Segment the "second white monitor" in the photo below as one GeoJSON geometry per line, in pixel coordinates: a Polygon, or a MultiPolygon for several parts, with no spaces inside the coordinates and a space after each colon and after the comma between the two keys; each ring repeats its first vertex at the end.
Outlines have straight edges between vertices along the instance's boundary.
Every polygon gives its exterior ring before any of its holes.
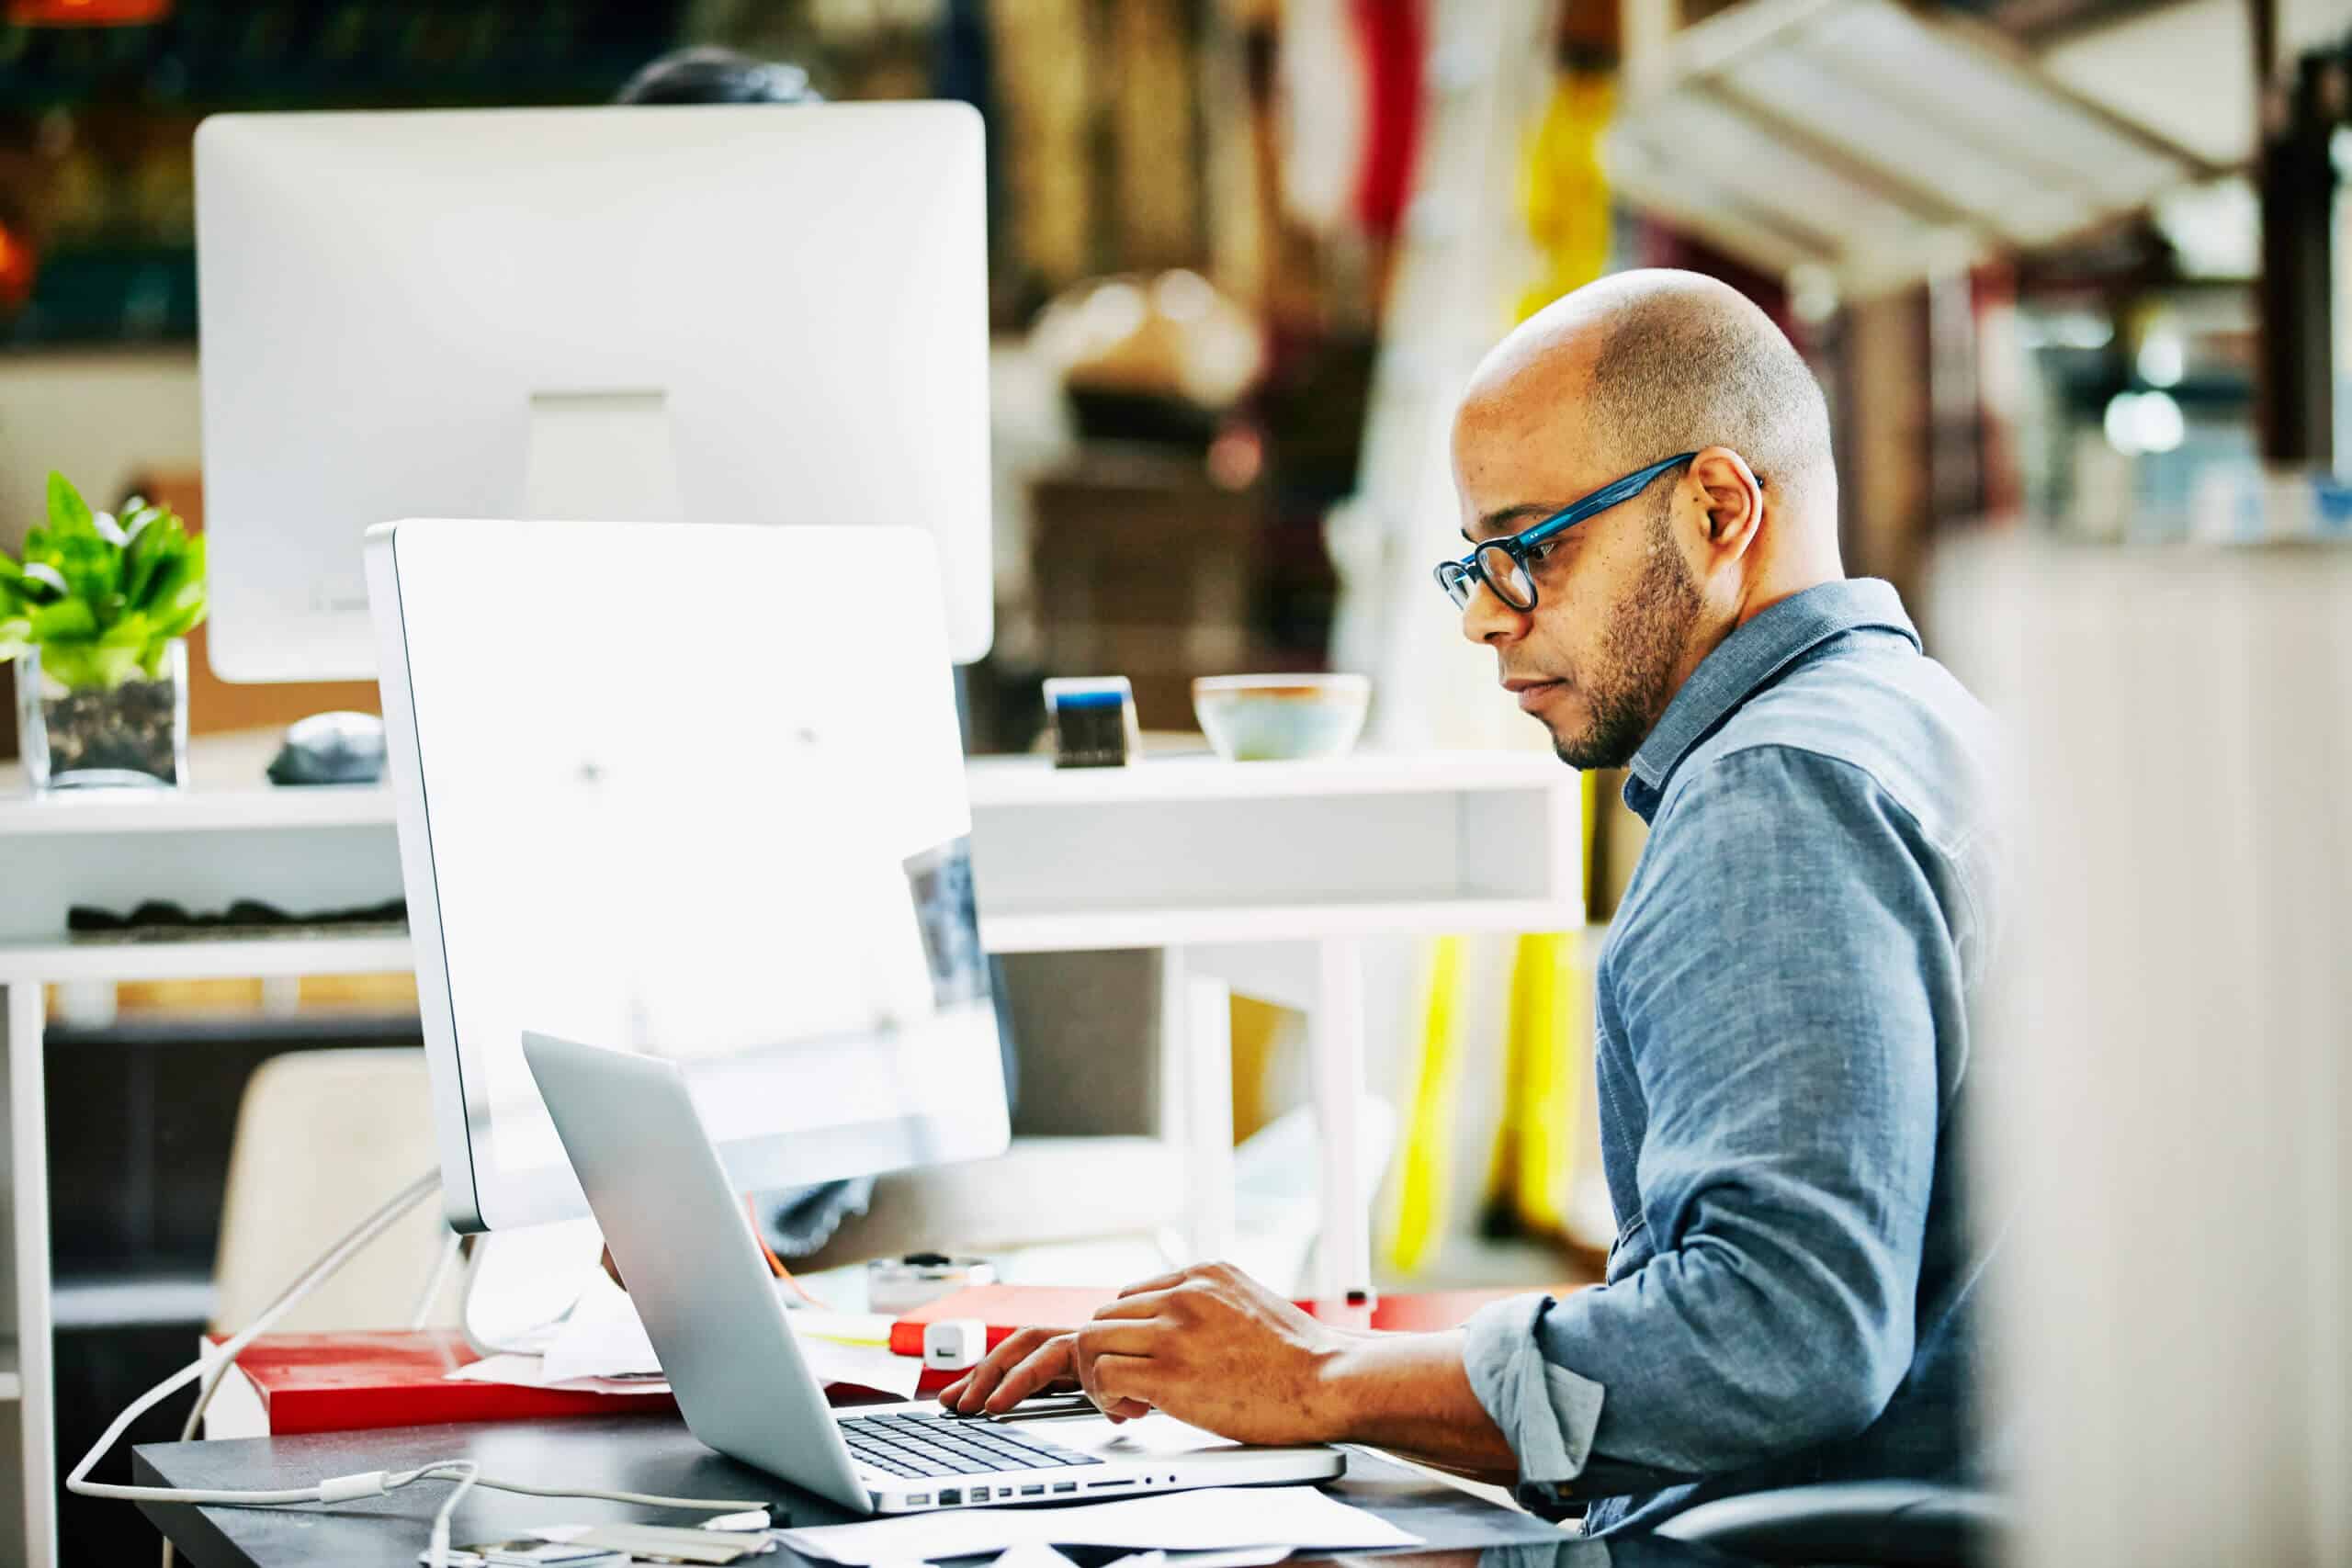
{"type": "Polygon", "coordinates": [[[916,525],[933,535],[945,586],[949,653],[960,663],[980,658],[991,641],[984,153],[979,117],[957,103],[220,115],[199,127],[197,152],[205,473],[214,587],[210,659],[232,681],[374,676],[361,537],[373,524],[412,515],[916,525]]]}

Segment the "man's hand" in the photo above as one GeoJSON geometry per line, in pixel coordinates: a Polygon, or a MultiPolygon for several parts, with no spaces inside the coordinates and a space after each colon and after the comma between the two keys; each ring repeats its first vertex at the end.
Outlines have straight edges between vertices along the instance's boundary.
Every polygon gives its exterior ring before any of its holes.
{"type": "Polygon", "coordinates": [[[1265,1446],[1339,1438],[1342,1423],[1329,1398],[1328,1373],[1337,1354],[1352,1338],[1324,1326],[1231,1267],[1220,1264],[1197,1267],[1131,1286],[1074,1334],[1029,1330],[1007,1339],[965,1379],[943,1393],[943,1402],[962,1413],[1000,1413],[1037,1393],[1078,1388],[1114,1418],[1132,1418],[1156,1409],[1228,1438],[1265,1446]]]}
{"type": "Polygon", "coordinates": [[[1261,1445],[1355,1441],[1371,1443],[1441,1467],[1508,1484],[1517,1463],[1504,1435],[1479,1404],[1464,1369],[1462,1334],[1362,1334],[1327,1327],[1226,1264],[1193,1268],[1134,1285],[1078,1331],[1026,1329],[1011,1337],[964,1378],[942,1392],[942,1403],[962,1414],[1001,1414],[1035,1394],[1081,1390],[1113,1419],[1130,1419],[1159,1410],[1227,1438],[1261,1445]]]}
{"type": "MultiPolygon", "coordinates": [[[[1078,1332],[1023,1328],[1008,1337],[967,1375],[941,1391],[941,1404],[961,1415],[1002,1414],[1033,1396],[1082,1391],[1075,1365],[1078,1332]]],[[[1149,1413],[1148,1407],[1132,1401],[1121,1401],[1103,1409],[1115,1421],[1137,1417],[1149,1413]]]]}
{"type": "Polygon", "coordinates": [[[1148,1407],[1238,1442],[1270,1446],[1336,1440],[1345,1437],[1346,1417],[1335,1397],[1334,1367],[1354,1337],[1321,1324],[1229,1265],[1212,1263],[1131,1286],[1076,1335],[1075,1361],[1079,1381],[1091,1400],[1107,1410],[1124,1402],[1148,1407]]]}

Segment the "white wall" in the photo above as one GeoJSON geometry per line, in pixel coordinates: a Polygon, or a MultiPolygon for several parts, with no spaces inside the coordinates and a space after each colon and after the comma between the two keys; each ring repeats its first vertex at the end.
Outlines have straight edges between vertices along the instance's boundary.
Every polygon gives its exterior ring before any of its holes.
{"type": "Polygon", "coordinates": [[[135,473],[149,467],[195,467],[200,457],[198,365],[192,346],[164,349],[109,350],[0,356],[0,547],[16,551],[28,526],[40,520],[46,475],[52,468],[65,473],[96,506],[110,505],[135,473]]]}

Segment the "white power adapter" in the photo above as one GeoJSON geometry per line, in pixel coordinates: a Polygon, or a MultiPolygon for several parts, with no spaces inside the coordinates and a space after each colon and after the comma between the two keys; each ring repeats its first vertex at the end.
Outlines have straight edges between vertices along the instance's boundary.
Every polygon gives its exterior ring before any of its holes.
{"type": "Polygon", "coordinates": [[[924,1325],[922,1359],[926,1367],[936,1371],[963,1371],[978,1364],[987,1352],[987,1325],[979,1319],[938,1320],[924,1325]]]}

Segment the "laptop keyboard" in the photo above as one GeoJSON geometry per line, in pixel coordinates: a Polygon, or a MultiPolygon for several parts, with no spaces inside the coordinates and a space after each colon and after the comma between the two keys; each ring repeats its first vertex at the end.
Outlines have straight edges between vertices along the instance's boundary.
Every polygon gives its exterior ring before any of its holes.
{"type": "Polygon", "coordinates": [[[838,1424],[856,1461],[889,1474],[910,1479],[1085,1466],[1102,1463],[1102,1459],[1030,1436],[1014,1427],[979,1420],[910,1412],[845,1418],[838,1424]]]}

